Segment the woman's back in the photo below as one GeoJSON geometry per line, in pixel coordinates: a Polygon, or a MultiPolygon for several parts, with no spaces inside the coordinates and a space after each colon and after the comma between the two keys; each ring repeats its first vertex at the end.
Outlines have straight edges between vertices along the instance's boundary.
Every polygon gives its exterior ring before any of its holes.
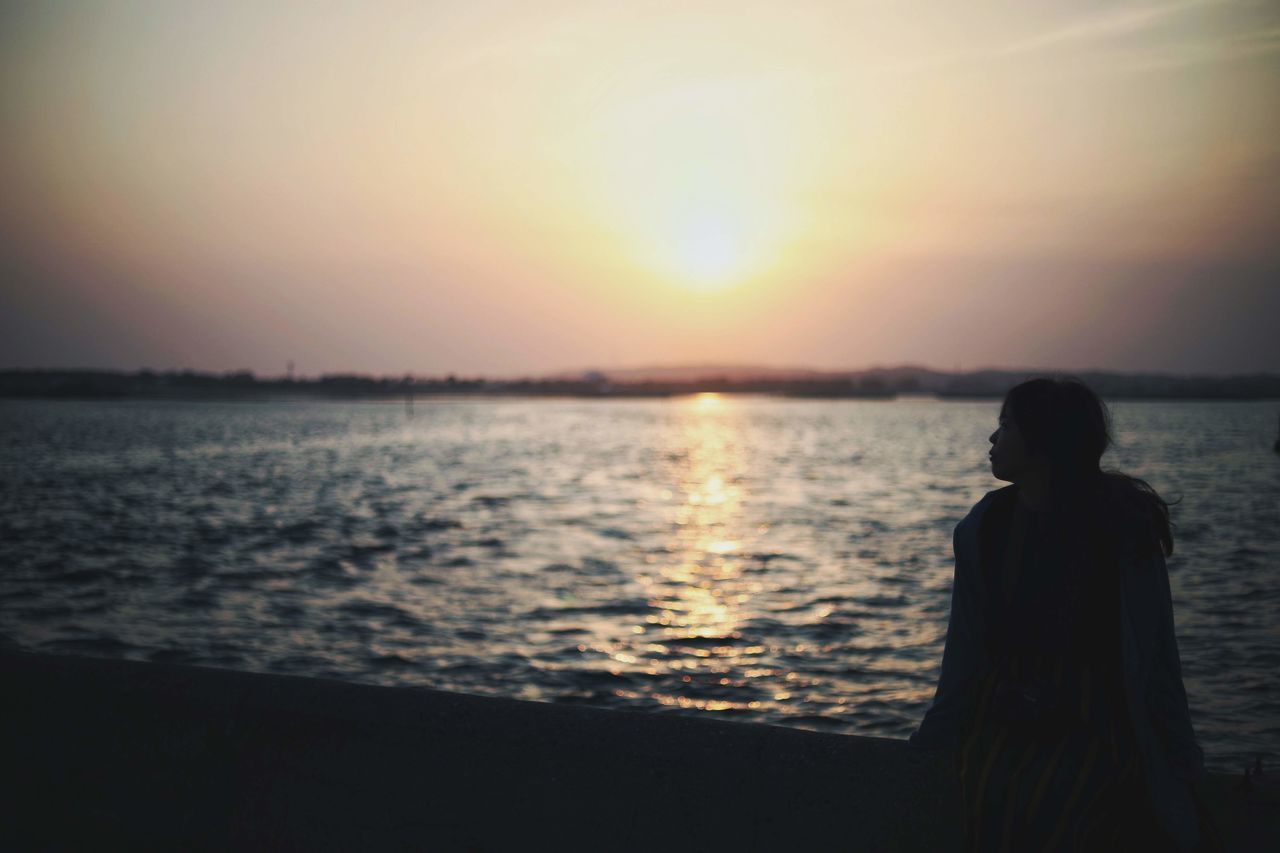
{"type": "Polygon", "coordinates": [[[1022,651],[1120,671],[1120,572],[1126,558],[1112,546],[1101,545],[1108,553],[1080,545],[1081,536],[1055,529],[1049,512],[1034,510],[1019,500],[1016,485],[997,493],[979,532],[982,592],[981,607],[989,628],[986,634],[987,650],[993,662],[1009,652],[1022,651]]]}
{"type": "Polygon", "coordinates": [[[957,758],[964,790],[971,850],[1124,850],[1136,840],[1161,837],[1144,805],[1141,762],[1127,716],[1122,681],[1120,591],[1115,562],[1088,560],[1054,528],[1048,514],[1030,509],[1011,487],[997,494],[984,518],[979,536],[982,576],[980,603],[984,640],[993,669],[978,690],[977,710],[957,758]]]}

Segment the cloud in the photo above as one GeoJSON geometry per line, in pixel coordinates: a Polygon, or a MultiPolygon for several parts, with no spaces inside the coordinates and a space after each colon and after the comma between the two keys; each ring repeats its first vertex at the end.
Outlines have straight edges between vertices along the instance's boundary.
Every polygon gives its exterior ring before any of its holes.
{"type": "Polygon", "coordinates": [[[1157,71],[1218,62],[1227,62],[1280,52],[1280,26],[1265,30],[1241,33],[1210,41],[1180,42],[1142,52],[1135,61],[1123,66],[1126,71],[1157,71]]]}
{"type": "Polygon", "coordinates": [[[1219,0],[1184,0],[1180,2],[1107,12],[1092,16],[1069,25],[1022,40],[996,51],[996,55],[1010,55],[1031,52],[1067,43],[1095,42],[1117,38],[1145,31],[1159,25],[1167,19],[1190,9],[1216,4],[1219,0]]]}
{"type": "Polygon", "coordinates": [[[1113,64],[1115,70],[1129,71],[1150,70],[1226,61],[1271,53],[1280,49],[1280,28],[1253,29],[1244,19],[1233,22],[1237,32],[1213,38],[1200,36],[1164,43],[1149,33],[1172,23],[1192,10],[1227,6],[1226,0],[1182,0],[1178,2],[1110,10],[1078,18],[1071,22],[1002,46],[974,45],[962,50],[901,60],[876,67],[871,71],[891,75],[909,75],[935,72],[950,68],[989,63],[993,60],[1022,60],[1042,52],[1072,46],[1081,47],[1129,38],[1124,55],[1136,57],[1134,62],[1113,64]]]}

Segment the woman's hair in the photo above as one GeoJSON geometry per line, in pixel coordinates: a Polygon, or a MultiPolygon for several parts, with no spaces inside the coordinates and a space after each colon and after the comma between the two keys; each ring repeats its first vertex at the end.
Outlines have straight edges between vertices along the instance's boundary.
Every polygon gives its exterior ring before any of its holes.
{"type": "Polygon", "coordinates": [[[1042,454],[1050,465],[1050,501],[1065,523],[1093,542],[1097,535],[1114,545],[1119,537],[1134,535],[1134,527],[1146,530],[1140,534],[1140,547],[1158,542],[1165,555],[1173,553],[1173,538],[1168,505],[1146,481],[1115,471],[1103,471],[1099,460],[1112,442],[1109,411],[1101,399],[1084,383],[1072,377],[1034,378],[1012,387],[1004,397],[1001,413],[1015,421],[1029,452],[1042,454]]]}

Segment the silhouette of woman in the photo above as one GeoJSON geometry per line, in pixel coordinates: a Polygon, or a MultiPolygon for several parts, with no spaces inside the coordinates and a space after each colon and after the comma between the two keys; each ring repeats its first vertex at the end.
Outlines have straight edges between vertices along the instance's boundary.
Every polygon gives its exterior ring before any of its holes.
{"type": "Polygon", "coordinates": [[[1041,378],[1018,384],[1005,395],[990,454],[993,475],[1012,484],[987,494],[954,529],[955,572],[949,625],[935,698],[908,744],[919,749],[952,748],[964,798],[966,850],[1210,850],[1213,831],[1199,819],[1192,784],[1203,775],[1203,756],[1192,729],[1181,674],[1165,558],[1174,548],[1167,505],[1146,482],[1098,467],[1111,440],[1107,407],[1077,379],[1041,378]]]}

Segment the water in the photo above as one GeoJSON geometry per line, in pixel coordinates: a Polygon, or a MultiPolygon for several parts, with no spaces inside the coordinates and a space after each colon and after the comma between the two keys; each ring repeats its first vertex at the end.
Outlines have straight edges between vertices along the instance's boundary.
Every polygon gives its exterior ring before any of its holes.
{"type": "MultiPolygon", "coordinates": [[[[8,643],[36,651],[168,661],[672,713],[692,713],[829,731],[905,738],[932,697],[948,614],[952,527],[984,492],[998,487],[985,460],[998,406],[993,402],[893,401],[803,401],[705,396],[667,400],[420,401],[412,415],[396,403],[6,402],[0,407],[0,629],[8,643]]],[[[1148,480],[1168,498],[1176,497],[1177,551],[1170,564],[1183,668],[1195,726],[1212,768],[1235,772],[1253,755],[1280,756],[1280,629],[1280,457],[1273,453],[1275,403],[1116,403],[1117,445],[1105,462],[1148,480]]]]}

